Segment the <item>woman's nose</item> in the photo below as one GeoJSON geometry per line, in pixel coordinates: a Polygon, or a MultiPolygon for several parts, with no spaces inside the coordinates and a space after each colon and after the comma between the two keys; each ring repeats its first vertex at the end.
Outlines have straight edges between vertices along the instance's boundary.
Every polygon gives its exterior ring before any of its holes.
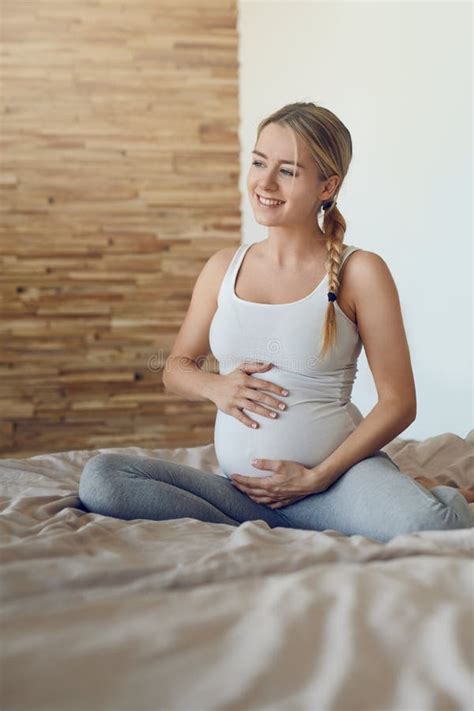
{"type": "Polygon", "coordinates": [[[271,176],[267,176],[260,179],[259,184],[262,189],[273,188],[278,188],[276,180],[271,178],[271,176]]]}

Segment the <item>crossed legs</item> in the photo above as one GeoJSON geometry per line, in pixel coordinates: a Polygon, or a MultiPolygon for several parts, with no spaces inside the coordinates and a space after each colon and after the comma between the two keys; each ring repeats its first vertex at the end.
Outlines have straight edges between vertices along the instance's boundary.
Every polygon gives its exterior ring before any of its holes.
{"type": "Polygon", "coordinates": [[[285,527],[318,530],[335,530],[347,535],[364,535],[384,542],[399,534],[423,530],[444,530],[474,527],[474,518],[467,502],[459,490],[452,487],[437,485],[430,490],[401,471],[385,452],[379,451],[374,455],[355,464],[342,475],[324,492],[312,494],[293,504],[275,510],[255,502],[248,496],[234,487],[226,477],[203,472],[193,467],[164,459],[114,453],[104,453],[93,456],[85,465],[80,479],[79,496],[87,511],[128,520],[139,518],[162,520],[188,517],[204,521],[237,526],[247,520],[265,520],[270,527],[285,527]]]}

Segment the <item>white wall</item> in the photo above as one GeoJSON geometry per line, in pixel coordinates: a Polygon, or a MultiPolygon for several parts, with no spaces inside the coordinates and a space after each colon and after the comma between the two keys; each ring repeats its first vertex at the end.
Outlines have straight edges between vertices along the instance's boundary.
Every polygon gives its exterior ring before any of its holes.
{"type": "MultiPolygon", "coordinates": [[[[347,223],[345,242],[378,253],[388,264],[399,292],[417,389],[418,419],[399,436],[420,439],[450,431],[464,438],[473,425],[472,356],[473,352],[472,327],[472,7],[471,3],[441,2],[386,3],[382,2],[260,2],[239,0],[241,184],[244,243],[267,238],[266,228],[255,221],[246,190],[246,179],[259,121],[274,110],[292,101],[314,101],[334,111],[349,128],[353,141],[353,160],[337,201],[347,223]]],[[[352,399],[366,416],[377,400],[375,385],[363,349],[352,399]]]]}

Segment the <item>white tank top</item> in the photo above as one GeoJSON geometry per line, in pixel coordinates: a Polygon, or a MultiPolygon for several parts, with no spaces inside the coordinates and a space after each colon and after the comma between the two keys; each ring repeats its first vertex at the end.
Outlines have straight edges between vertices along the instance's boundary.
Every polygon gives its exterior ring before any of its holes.
{"type": "MultiPolygon", "coordinates": [[[[322,359],[317,358],[321,345],[322,326],[328,303],[328,274],[311,293],[299,300],[282,304],[267,304],[243,300],[235,294],[236,275],[251,243],[241,245],[233,256],[221,284],[218,295],[218,307],[211,322],[209,336],[210,348],[219,365],[219,374],[227,374],[245,361],[260,361],[273,363],[273,367],[264,372],[252,373],[252,377],[273,382],[289,391],[288,396],[271,393],[288,407],[274,419],[243,408],[244,413],[260,424],[255,430],[218,409],[215,422],[214,441],[216,456],[222,472],[227,476],[237,473],[250,476],[269,476],[271,472],[253,467],[250,462],[254,458],[282,459],[296,461],[311,469],[320,463],[347,438],[364,417],[350,399],[362,345],[356,324],[342,311],[336,300],[337,342],[331,353],[322,359]]],[[[349,255],[360,248],[347,244],[342,256],[340,268],[349,255]]]]}

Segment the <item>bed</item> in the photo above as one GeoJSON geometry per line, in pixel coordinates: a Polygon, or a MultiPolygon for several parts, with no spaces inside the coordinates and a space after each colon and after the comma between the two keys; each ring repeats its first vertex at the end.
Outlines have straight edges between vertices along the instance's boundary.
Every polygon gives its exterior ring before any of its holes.
{"type": "MultiPolygon", "coordinates": [[[[203,522],[188,518],[157,522],[141,519],[125,521],[85,512],[77,495],[80,473],[86,461],[99,452],[122,452],[174,459],[221,476],[212,444],[190,448],[146,449],[135,447],[72,451],[0,460],[1,483],[2,711],[207,711],[211,709],[255,710],[420,711],[473,708],[474,608],[474,529],[430,531],[401,535],[384,544],[359,535],[349,537],[332,530],[322,532],[270,527],[263,521],[248,521],[237,527],[203,522]]],[[[473,488],[474,429],[464,439],[448,432],[422,441],[397,438],[383,449],[411,476],[429,476],[444,484],[473,488]]]]}

